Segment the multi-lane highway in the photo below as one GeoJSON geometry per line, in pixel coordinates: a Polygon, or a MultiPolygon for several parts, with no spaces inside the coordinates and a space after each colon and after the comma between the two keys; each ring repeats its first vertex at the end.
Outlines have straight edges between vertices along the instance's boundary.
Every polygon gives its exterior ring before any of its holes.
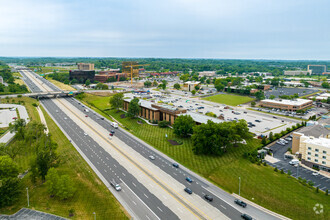
{"type": "MultiPolygon", "coordinates": [[[[240,219],[241,213],[247,213],[257,219],[279,219],[266,211],[250,206],[244,209],[234,204],[235,198],[182,166],[176,168],[172,166],[173,160],[127,132],[123,129],[116,129],[114,137],[109,138],[109,131],[112,127],[109,120],[101,120],[102,116],[91,110],[85,111],[87,107],[73,98],[62,98],[58,99],[43,99],[39,101],[70,140],[79,152],[101,178],[106,185],[110,187],[109,182],[113,180],[121,184],[122,192],[116,192],[113,188],[109,188],[121,203],[135,219],[240,219]],[[188,195],[183,190],[187,186],[193,191],[193,195],[188,195]],[[205,194],[213,196],[213,202],[209,202],[204,199],[205,194]],[[193,179],[192,184],[185,180],[187,175],[193,179]],[[156,160],[149,160],[150,155],[154,156],[156,160]]],[[[28,70],[21,71],[24,80],[32,92],[59,91],[61,90],[45,79],[28,70]]]]}

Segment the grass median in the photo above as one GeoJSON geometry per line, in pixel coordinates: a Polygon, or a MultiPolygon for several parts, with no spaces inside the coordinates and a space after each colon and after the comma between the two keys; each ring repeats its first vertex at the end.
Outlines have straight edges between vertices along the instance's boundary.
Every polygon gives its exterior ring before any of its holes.
{"type": "Polygon", "coordinates": [[[91,95],[85,99],[91,104],[104,114],[110,115],[120,122],[124,126],[134,135],[140,138],[149,144],[195,172],[209,180],[230,193],[238,193],[238,178],[241,177],[241,195],[246,198],[266,208],[294,219],[330,219],[330,214],[328,211],[329,197],[322,192],[316,193],[314,189],[303,185],[295,179],[285,174],[273,171],[272,167],[254,164],[243,158],[244,152],[250,151],[260,145],[260,140],[255,139],[248,141],[247,145],[242,145],[229,149],[227,153],[220,157],[200,155],[195,155],[192,151],[193,146],[190,138],[185,139],[176,137],[171,128],[161,128],[143,123],[137,123],[138,119],[133,119],[128,117],[122,118],[124,113],[113,110],[109,110],[107,103],[103,103],[105,98],[91,95]],[[313,207],[318,203],[324,205],[324,213],[321,215],[314,214],[313,207]],[[171,145],[168,141],[168,139],[182,140],[183,145],[171,145]],[[167,133],[168,138],[164,138],[167,133]]]}

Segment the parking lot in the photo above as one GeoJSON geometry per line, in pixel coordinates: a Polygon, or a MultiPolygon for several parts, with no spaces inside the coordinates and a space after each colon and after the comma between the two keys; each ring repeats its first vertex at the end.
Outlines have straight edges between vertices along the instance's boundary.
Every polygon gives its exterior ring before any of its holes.
{"type": "MultiPolygon", "coordinates": [[[[235,107],[227,106],[223,104],[214,103],[209,101],[201,100],[194,98],[184,97],[172,94],[168,96],[161,96],[160,98],[158,93],[157,97],[153,97],[152,101],[156,103],[160,101],[177,107],[187,109],[187,112],[192,112],[202,114],[209,112],[213,112],[218,118],[221,114],[225,121],[230,121],[243,119],[250,123],[249,126],[250,131],[258,135],[267,135],[271,132],[278,133],[284,130],[288,127],[291,127],[299,122],[291,119],[277,117],[275,118],[271,115],[263,114],[253,111],[244,109],[243,107],[235,107]]],[[[133,94],[128,94],[128,96],[133,97],[133,94]]]]}
{"type": "Polygon", "coordinates": [[[274,88],[265,92],[265,97],[268,98],[272,95],[273,95],[277,98],[282,95],[289,95],[287,96],[293,95],[297,93],[300,96],[298,97],[314,93],[318,91],[317,89],[305,88],[274,88]]]}
{"type": "MultiPolygon", "coordinates": [[[[9,127],[9,123],[10,123],[14,122],[17,117],[16,109],[12,111],[9,109],[3,109],[1,110],[0,111],[0,126],[1,128],[8,127],[9,127]]],[[[0,106],[1,108],[1,104],[0,106]]]]}
{"type": "Polygon", "coordinates": [[[293,159],[289,158],[285,158],[284,155],[288,148],[292,148],[292,141],[288,141],[289,143],[284,145],[284,146],[276,143],[270,147],[273,153],[273,157],[277,159],[279,161],[272,164],[270,163],[273,167],[277,167],[279,170],[283,169],[287,174],[288,170],[290,170],[292,174],[291,176],[296,177],[300,177],[307,180],[307,182],[311,181],[314,183],[314,187],[320,187],[318,188],[324,191],[327,189],[330,189],[330,178],[320,174],[316,175],[313,175],[314,171],[301,166],[294,166],[289,164],[289,162],[293,159]]]}

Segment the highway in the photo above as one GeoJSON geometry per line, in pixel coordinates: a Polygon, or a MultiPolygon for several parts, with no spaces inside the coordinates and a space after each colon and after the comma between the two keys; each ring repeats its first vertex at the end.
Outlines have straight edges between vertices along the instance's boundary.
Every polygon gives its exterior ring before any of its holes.
{"type": "MultiPolygon", "coordinates": [[[[117,129],[114,137],[110,140],[107,133],[112,128],[109,120],[101,120],[102,116],[89,109],[88,114],[84,111],[86,107],[74,98],[62,98],[60,99],[44,99],[40,100],[43,106],[81,154],[96,172],[100,176],[105,179],[105,183],[115,179],[124,189],[120,192],[116,192],[111,188],[109,188],[118,199],[134,218],[143,219],[227,219],[240,219],[240,213],[246,213],[257,219],[279,219],[273,215],[251,206],[244,209],[233,203],[235,198],[182,166],[176,168],[172,167],[173,160],[132,135],[121,128],[117,129]],[[184,187],[188,187],[193,190],[193,195],[189,195],[183,192],[184,187]],[[213,202],[208,202],[203,198],[206,193],[214,198],[213,202]],[[193,179],[192,184],[185,180],[187,175],[193,179]],[[149,155],[154,155],[156,160],[149,160],[149,155]],[[142,173],[143,179],[136,173],[142,173]],[[155,182],[151,186],[149,182],[155,182]],[[152,190],[154,186],[158,190],[152,190]],[[117,150],[115,154],[112,149],[117,150]]],[[[32,92],[62,91],[46,80],[29,71],[20,71],[24,80],[32,92]]]]}

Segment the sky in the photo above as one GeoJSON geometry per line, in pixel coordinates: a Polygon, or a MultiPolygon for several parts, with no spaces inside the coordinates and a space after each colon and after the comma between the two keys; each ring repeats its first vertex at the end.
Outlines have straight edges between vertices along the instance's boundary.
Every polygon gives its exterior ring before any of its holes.
{"type": "Polygon", "coordinates": [[[0,0],[0,56],[95,57],[148,57],[171,58],[208,58],[231,59],[271,59],[310,60],[330,60],[330,23],[330,0],[9,0],[0,0]]]}

